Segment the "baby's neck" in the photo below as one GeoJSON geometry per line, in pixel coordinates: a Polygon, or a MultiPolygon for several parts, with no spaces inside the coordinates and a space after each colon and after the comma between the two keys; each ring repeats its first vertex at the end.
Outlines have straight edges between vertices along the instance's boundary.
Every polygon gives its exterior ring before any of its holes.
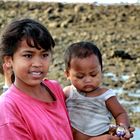
{"type": "Polygon", "coordinates": [[[79,91],[80,94],[86,97],[94,97],[99,96],[106,92],[108,89],[106,88],[100,87],[98,87],[88,92],[83,91],[79,91]]]}

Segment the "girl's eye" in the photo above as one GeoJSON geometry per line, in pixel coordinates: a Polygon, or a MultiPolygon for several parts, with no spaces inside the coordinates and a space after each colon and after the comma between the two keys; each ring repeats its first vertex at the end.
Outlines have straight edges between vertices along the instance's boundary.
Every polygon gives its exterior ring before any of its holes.
{"type": "Polygon", "coordinates": [[[26,55],[22,55],[27,58],[31,58],[33,56],[30,54],[24,54],[26,55]]]}
{"type": "Polygon", "coordinates": [[[47,53],[45,54],[43,54],[43,58],[45,58],[49,56],[49,54],[47,53]]]}

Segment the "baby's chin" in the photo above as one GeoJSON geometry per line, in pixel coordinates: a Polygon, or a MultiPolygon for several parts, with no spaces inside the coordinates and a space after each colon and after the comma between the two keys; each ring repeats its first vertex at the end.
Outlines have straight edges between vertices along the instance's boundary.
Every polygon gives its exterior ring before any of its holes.
{"type": "Polygon", "coordinates": [[[88,89],[86,90],[81,90],[81,92],[88,93],[90,93],[94,91],[94,89],[88,89]]]}

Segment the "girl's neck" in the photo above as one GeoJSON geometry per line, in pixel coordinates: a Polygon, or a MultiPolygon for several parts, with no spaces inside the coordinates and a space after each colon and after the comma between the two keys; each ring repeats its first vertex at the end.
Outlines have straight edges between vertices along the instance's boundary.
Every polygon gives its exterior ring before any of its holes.
{"type": "Polygon", "coordinates": [[[40,85],[35,87],[27,86],[27,88],[25,88],[19,87],[15,85],[17,88],[25,94],[32,97],[32,98],[45,102],[50,102],[54,101],[54,97],[52,97],[52,96],[48,90],[47,90],[45,86],[40,83],[40,85]]]}

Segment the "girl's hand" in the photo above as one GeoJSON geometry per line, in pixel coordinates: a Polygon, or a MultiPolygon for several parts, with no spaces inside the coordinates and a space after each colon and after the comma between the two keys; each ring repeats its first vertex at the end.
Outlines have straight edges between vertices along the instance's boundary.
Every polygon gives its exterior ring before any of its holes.
{"type": "MultiPolygon", "coordinates": [[[[120,138],[116,136],[108,135],[110,134],[106,134],[104,135],[103,135],[91,138],[88,140],[120,140],[120,138]]],[[[125,139],[124,138],[124,140],[125,140],[125,139]]]]}

